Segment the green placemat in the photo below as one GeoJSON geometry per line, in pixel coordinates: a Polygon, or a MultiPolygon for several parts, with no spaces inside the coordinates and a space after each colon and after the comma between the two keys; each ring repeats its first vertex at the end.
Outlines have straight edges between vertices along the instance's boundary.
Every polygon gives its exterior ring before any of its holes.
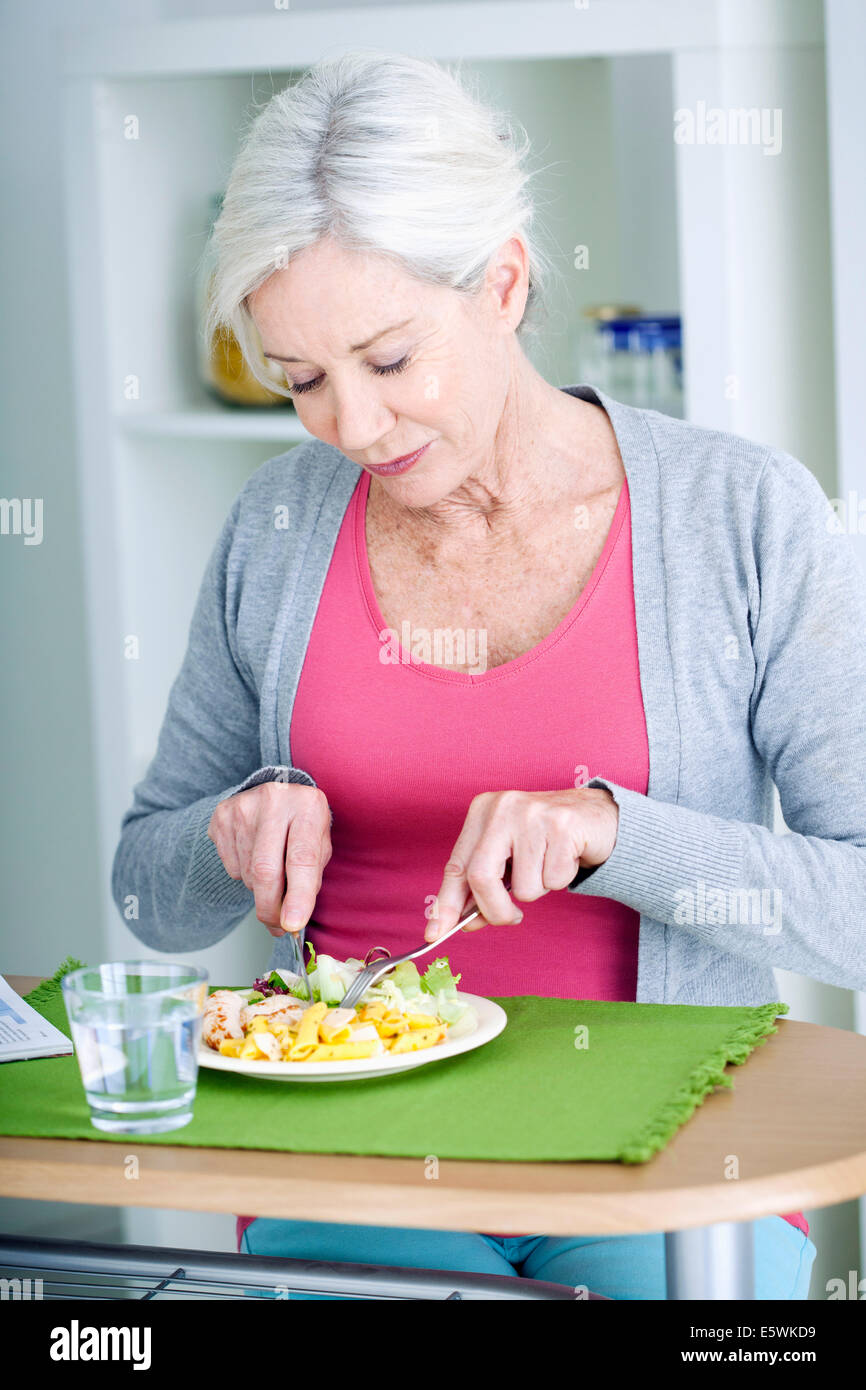
{"type": "MultiPolygon", "coordinates": [[[[135,1144],[160,1144],[468,1160],[646,1162],[663,1147],[716,1086],[732,1087],[724,1066],[741,1062],[775,1030],[774,1018],[789,1011],[784,1002],[752,1007],[685,1006],[519,997],[497,999],[508,1015],[508,1026],[498,1038],[473,1052],[387,1078],[329,1084],[271,1082],[200,1069],[193,1122],[165,1136],[135,1136],[135,1144]]],[[[130,1144],[130,1135],[110,1137],[90,1126],[75,1056],[4,1063],[0,1068],[0,1132],[5,1135],[79,1138],[130,1144]]],[[[66,961],[53,979],[26,996],[39,1013],[70,1035],[58,977],[73,965],[66,961]]]]}

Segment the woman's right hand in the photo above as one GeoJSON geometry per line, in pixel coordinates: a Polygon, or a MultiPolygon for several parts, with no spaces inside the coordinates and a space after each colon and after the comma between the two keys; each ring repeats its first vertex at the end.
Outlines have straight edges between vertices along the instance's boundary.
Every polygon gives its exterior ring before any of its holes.
{"type": "Polygon", "coordinates": [[[256,915],[274,937],[301,930],[311,917],[324,870],[332,855],[330,834],[331,816],[326,797],[319,789],[295,783],[268,782],[228,797],[215,807],[207,832],[214,844],[230,878],[242,880],[255,896],[256,915]]]}

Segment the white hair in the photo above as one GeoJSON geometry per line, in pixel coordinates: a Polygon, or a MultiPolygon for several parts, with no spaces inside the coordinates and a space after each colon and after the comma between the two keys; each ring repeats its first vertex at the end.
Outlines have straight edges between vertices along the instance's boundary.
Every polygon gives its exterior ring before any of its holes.
{"type": "Polygon", "coordinates": [[[526,186],[532,175],[523,165],[531,143],[521,124],[484,103],[461,78],[434,62],[376,49],[356,49],[317,63],[259,110],[249,109],[241,144],[205,254],[212,267],[208,305],[202,329],[207,344],[224,328],[234,333],[253,376],[271,389],[289,396],[267,371],[261,343],[246,298],[302,250],[328,235],[347,249],[384,255],[422,281],[471,295],[481,287],[492,254],[514,235],[522,238],[529,260],[528,298],[518,335],[536,332],[544,314],[544,289],[554,265],[532,234],[535,211],[526,186]]]}

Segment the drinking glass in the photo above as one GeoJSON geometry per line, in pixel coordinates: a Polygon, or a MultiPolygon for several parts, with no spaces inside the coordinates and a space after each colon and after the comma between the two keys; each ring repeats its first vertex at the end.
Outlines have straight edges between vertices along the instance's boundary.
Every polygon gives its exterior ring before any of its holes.
{"type": "Polygon", "coordinates": [[[207,989],[207,971],[196,966],[142,960],[107,963],[70,972],[62,978],[62,988],[92,1125],[100,1130],[117,1133],[150,1134],[178,1129],[191,1121],[198,1073],[198,1054],[207,989]]]}

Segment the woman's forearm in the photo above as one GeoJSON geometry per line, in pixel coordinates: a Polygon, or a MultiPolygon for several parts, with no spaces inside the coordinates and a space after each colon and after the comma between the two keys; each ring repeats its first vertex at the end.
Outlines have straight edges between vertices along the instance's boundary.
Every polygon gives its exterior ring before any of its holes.
{"type": "Polygon", "coordinates": [[[725,819],[647,797],[597,776],[586,785],[608,787],[620,808],[617,842],[609,858],[568,891],[614,899],[662,923],[689,932],[719,949],[773,967],[794,971],[843,988],[865,989],[866,981],[866,846],[791,832],[780,836],[764,826],[725,819]]]}
{"type": "Polygon", "coordinates": [[[314,781],[301,769],[271,766],[260,768],[239,784],[178,809],[157,809],[153,803],[152,783],[148,779],[137,789],[134,805],[125,816],[112,870],[112,894],[119,911],[134,935],[151,949],[169,952],[200,950],[222,940],[253,906],[254,894],[244,883],[229,876],[207,831],[215,807],[224,799],[268,781],[298,782],[314,787],[314,781]]]}

